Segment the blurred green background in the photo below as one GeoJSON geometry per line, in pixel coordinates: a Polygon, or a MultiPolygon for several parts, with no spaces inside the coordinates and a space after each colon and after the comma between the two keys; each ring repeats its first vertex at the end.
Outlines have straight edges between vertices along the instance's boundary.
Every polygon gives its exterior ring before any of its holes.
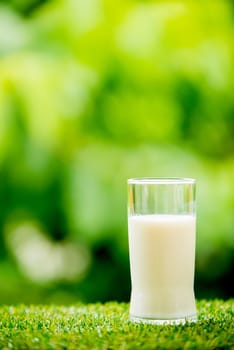
{"type": "Polygon", "coordinates": [[[234,157],[233,151],[234,120],[233,83],[233,3],[225,0],[203,1],[77,0],[0,0],[0,277],[0,303],[43,303],[47,302],[70,303],[80,300],[87,302],[112,300],[129,301],[130,281],[127,238],[126,181],[128,177],[155,176],[171,176],[194,177],[198,182],[197,200],[198,204],[197,245],[195,291],[198,298],[233,297],[234,234],[233,209],[234,157]]]}

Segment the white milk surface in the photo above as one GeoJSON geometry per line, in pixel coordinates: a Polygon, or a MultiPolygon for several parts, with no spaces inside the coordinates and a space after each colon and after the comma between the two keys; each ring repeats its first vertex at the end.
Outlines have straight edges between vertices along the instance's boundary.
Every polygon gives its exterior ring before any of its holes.
{"type": "Polygon", "coordinates": [[[195,248],[195,238],[196,224],[195,217],[191,215],[134,215],[128,218],[129,243],[132,289],[130,308],[130,315],[135,317],[159,319],[182,318],[196,314],[194,291],[193,292],[194,274],[195,248]]]}

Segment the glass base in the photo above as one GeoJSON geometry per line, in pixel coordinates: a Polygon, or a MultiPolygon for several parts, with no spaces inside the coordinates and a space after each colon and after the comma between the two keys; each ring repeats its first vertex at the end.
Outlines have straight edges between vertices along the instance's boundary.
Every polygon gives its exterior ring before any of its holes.
{"type": "Polygon", "coordinates": [[[144,318],[131,315],[130,316],[130,320],[131,322],[148,324],[157,325],[183,325],[187,323],[193,323],[197,322],[197,315],[195,314],[183,318],[173,319],[158,319],[144,318]]]}

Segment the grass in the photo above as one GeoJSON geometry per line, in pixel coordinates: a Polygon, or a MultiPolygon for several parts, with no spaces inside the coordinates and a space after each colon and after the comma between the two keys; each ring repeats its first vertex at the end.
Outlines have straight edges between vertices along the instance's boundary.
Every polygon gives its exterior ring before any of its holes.
{"type": "Polygon", "coordinates": [[[197,323],[174,326],[169,325],[159,326],[131,323],[128,319],[128,304],[112,302],[104,304],[76,305],[68,307],[58,306],[42,306],[0,306],[0,349],[8,350],[17,349],[21,350],[28,349],[36,349],[41,350],[45,349],[96,350],[120,350],[131,349],[136,350],[171,349],[199,349],[203,350],[210,349],[234,349],[234,299],[227,301],[201,301],[197,303],[199,318],[197,323]]]}

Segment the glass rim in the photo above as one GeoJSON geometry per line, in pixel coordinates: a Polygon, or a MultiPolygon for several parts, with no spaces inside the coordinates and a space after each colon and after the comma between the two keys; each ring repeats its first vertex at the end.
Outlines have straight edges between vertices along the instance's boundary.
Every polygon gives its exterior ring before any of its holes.
{"type": "Polygon", "coordinates": [[[126,181],[128,181],[128,184],[137,184],[141,185],[146,184],[188,184],[194,184],[196,183],[196,179],[192,178],[173,177],[172,177],[144,177],[140,178],[130,178],[126,181]]]}

